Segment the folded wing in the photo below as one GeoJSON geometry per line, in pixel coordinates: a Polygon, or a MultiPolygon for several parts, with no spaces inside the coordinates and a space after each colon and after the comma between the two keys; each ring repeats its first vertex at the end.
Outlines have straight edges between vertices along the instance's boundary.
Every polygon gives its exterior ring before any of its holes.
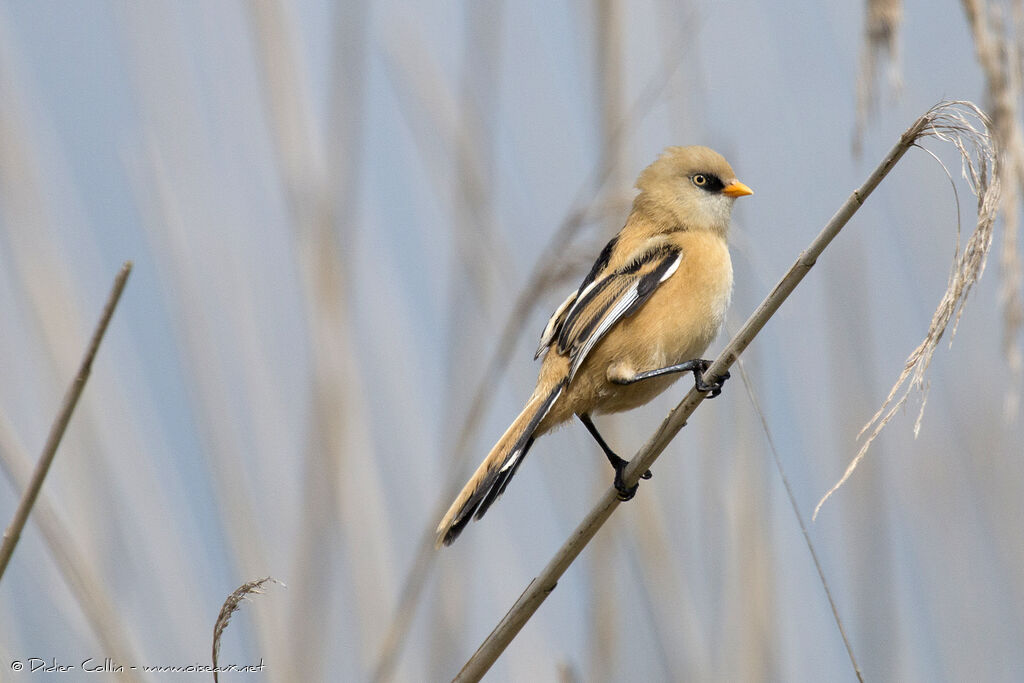
{"type": "Polygon", "coordinates": [[[539,352],[557,340],[557,352],[569,355],[571,364],[568,378],[570,382],[588,354],[616,323],[635,312],[650,297],[660,284],[669,278],[677,269],[683,257],[682,251],[677,247],[659,240],[642,249],[626,266],[602,275],[595,275],[594,270],[579,290],[570,295],[555,312],[544,331],[539,352]]]}

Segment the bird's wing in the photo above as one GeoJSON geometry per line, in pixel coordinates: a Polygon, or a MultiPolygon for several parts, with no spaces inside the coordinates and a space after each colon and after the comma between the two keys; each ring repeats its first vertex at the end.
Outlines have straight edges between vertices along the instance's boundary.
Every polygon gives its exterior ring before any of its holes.
{"type": "Polygon", "coordinates": [[[614,236],[603,248],[588,274],[577,290],[573,292],[562,302],[549,319],[541,336],[540,342],[534,357],[535,361],[544,351],[559,335],[568,310],[579,298],[585,290],[592,285],[597,277],[607,266],[618,241],[618,236],[614,236]]]}
{"type": "Polygon", "coordinates": [[[669,278],[678,267],[683,255],[678,247],[659,241],[639,252],[626,266],[596,278],[580,290],[572,299],[565,302],[566,310],[561,311],[563,318],[557,326],[557,349],[559,353],[568,354],[571,362],[569,376],[570,381],[590,351],[616,323],[634,312],[647,300],[660,284],[669,278]]]}
{"type": "Polygon", "coordinates": [[[572,292],[559,306],[551,316],[541,336],[539,345],[535,353],[534,360],[536,360],[553,341],[558,334],[565,319],[565,314],[567,310],[576,300],[580,290],[572,292]]]}

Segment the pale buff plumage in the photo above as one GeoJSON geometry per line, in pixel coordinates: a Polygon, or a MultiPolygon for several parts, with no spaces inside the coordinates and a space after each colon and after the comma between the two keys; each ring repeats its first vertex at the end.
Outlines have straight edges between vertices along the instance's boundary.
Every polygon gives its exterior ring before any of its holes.
{"type": "Polygon", "coordinates": [[[639,191],[624,227],[602,253],[587,279],[556,311],[542,335],[540,354],[545,352],[536,388],[526,406],[475,472],[437,527],[438,544],[450,544],[474,515],[479,518],[507,486],[534,439],[575,416],[624,411],[645,404],[679,378],[677,373],[621,385],[640,373],[699,359],[720,330],[732,292],[732,268],[726,240],[733,201],[752,192],[736,179],[731,166],[718,154],[707,147],[671,147],[639,175],[636,186],[639,191]]]}

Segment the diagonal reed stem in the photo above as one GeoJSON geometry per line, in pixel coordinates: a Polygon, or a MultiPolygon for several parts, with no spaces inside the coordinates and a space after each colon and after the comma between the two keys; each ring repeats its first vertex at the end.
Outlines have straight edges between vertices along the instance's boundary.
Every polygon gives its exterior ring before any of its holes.
{"type": "Polygon", "coordinates": [[[24,493],[13,518],[5,532],[0,550],[0,579],[4,573],[39,493],[64,433],[91,371],[92,364],[130,273],[132,266],[130,261],[124,263],[115,280],[101,316],[86,350],[77,374],[66,393],[56,419],[52,425],[41,455],[28,486],[24,493]]]}
{"type": "MultiPolygon", "coordinates": [[[[944,102],[932,108],[913,123],[860,187],[853,192],[748,319],[705,374],[712,378],[720,376],[729,369],[813,266],[820,255],[907,151],[923,136],[936,133],[933,128],[959,105],[978,113],[977,108],[968,103],[944,102]]],[[[537,577],[533,579],[513,606],[470,658],[453,680],[460,683],[480,680],[557,585],[559,579],[618,506],[619,501],[614,488],[610,486],[602,498],[573,532],[537,577]]],[[[706,396],[692,388],[632,460],[623,477],[625,486],[630,487],[638,482],[640,474],[649,469],[706,396]]]]}

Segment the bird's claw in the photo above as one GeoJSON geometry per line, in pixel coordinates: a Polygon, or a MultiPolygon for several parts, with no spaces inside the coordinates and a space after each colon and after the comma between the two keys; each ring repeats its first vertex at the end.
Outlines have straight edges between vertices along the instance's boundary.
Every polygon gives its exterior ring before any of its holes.
{"type": "MultiPolygon", "coordinates": [[[[635,495],[639,486],[639,481],[631,487],[626,487],[623,478],[625,468],[630,462],[626,460],[621,460],[621,463],[615,467],[615,475],[613,485],[617,492],[618,500],[624,502],[631,500],[635,495]]],[[[645,480],[649,479],[653,476],[649,468],[639,478],[645,480]]]]}
{"type": "Polygon", "coordinates": [[[695,380],[695,386],[698,391],[703,392],[710,392],[705,398],[709,399],[714,398],[721,394],[725,381],[731,378],[731,373],[727,371],[723,373],[713,382],[708,383],[704,381],[703,376],[712,362],[702,359],[700,362],[700,368],[693,371],[695,380]]]}

